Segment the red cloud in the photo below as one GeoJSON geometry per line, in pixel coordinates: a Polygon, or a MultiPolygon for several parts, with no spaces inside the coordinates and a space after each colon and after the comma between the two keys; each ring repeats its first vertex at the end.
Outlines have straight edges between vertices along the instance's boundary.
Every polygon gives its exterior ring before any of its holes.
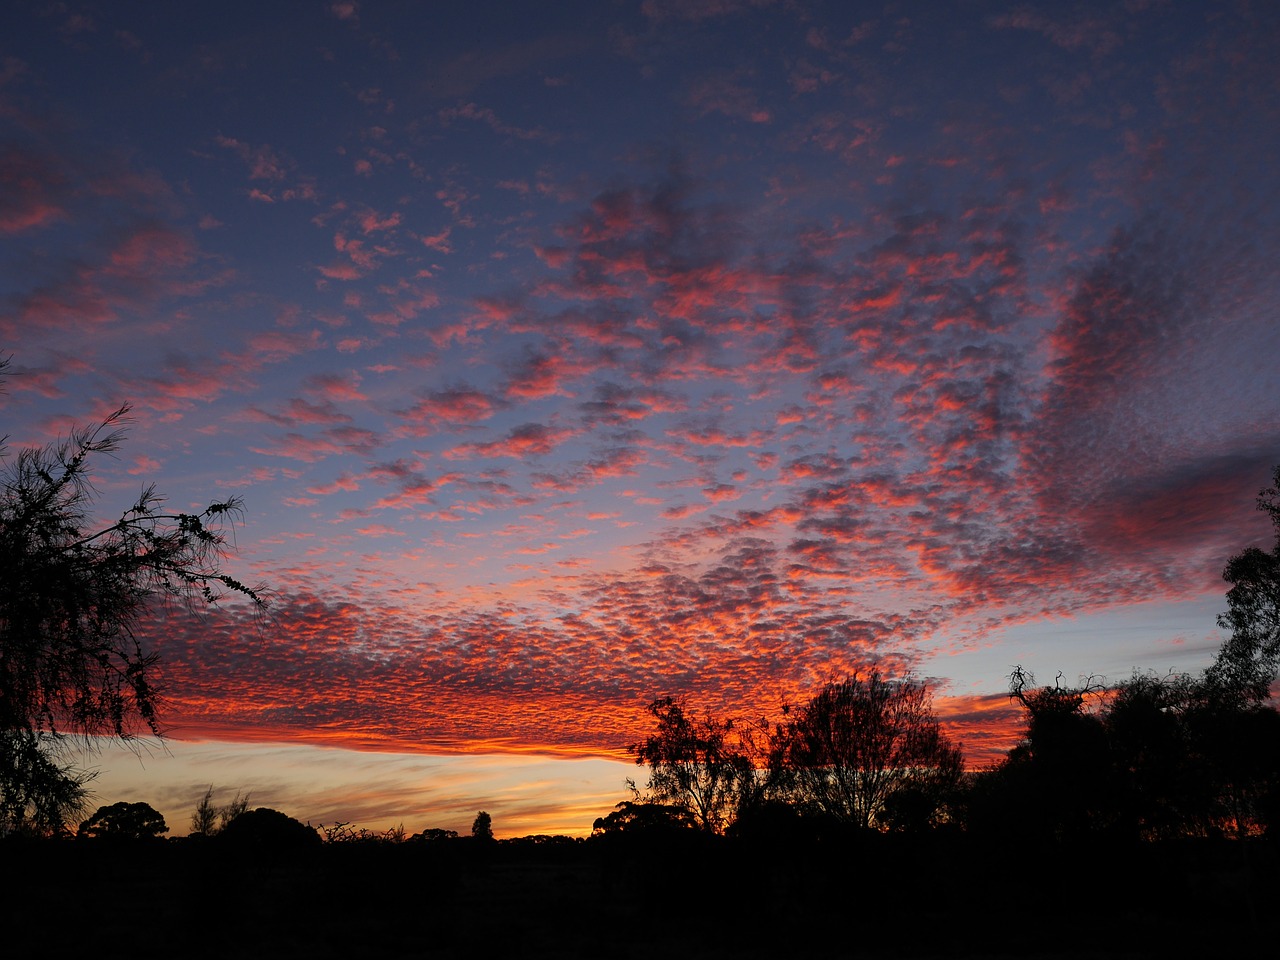
{"type": "Polygon", "coordinates": [[[65,197],[69,185],[55,158],[39,156],[13,145],[0,149],[0,234],[14,234],[45,226],[66,216],[65,197]]]}
{"type": "Polygon", "coordinates": [[[576,435],[577,431],[570,429],[553,429],[538,423],[527,423],[512,429],[505,438],[483,443],[465,444],[446,452],[445,456],[451,459],[474,457],[510,457],[523,458],[533,456],[546,456],[562,443],[576,435]]]}
{"type": "Polygon", "coordinates": [[[405,422],[404,430],[417,435],[432,433],[441,428],[451,430],[461,429],[491,417],[499,407],[498,403],[490,395],[461,387],[429,394],[407,409],[395,412],[405,422]]]}

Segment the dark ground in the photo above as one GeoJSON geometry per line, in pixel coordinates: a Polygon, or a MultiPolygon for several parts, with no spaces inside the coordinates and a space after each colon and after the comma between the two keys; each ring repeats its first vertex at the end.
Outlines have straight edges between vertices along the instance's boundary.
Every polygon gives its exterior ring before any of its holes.
{"type": "Polygon", "coordinates": [[[1039,849],[978,847],[966,836],[908,838],[874,835],[821,843],[708,842],[694,836],[563,843],[514,841],[483,845],[467,839],[423,844],[334,844],[291,852],[184,840],[125,845],[101,841],[0,841],[0,957],[380,958],[559,957],[655,958],[856,957],[1137,957],[1274,955],[1280,912],[1280,864],[1274,842],[1186,841],[1105,850],[1084,843],[1039,849]]]}

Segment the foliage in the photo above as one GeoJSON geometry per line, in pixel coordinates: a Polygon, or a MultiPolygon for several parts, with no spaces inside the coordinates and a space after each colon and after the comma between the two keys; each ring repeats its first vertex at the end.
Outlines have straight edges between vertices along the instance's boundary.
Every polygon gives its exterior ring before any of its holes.
{"type": "Polygon", "coordinates": [[[129,407],[124,405],[95,428],[74,431],[63,443],[21,450],[5,462],[0,477],[0,732],[0,808],[10,828],[28,820],[47,822],[52,810],[75,811],[85,776],[63,763],[60,742],[64,736],[133,738],[139,730],[159,735],[159,693],[153,681],[157,655],[140,645],[133,630],[154,600],[164,598],[198,606],[234,593],[262,610],[263,595],[220,571],[226,545],[222,526],[240,515],[237,499],[211,503],[200,513],[168,512],[154,487],[147,486],[113,524],[95,528],[91,512],[95,497],[89,478],[91,458],[117,450],[129,407]]]}
{"type": "Polygon", "coordinates": [[[1112,771],[1106,731],[1098,710],[1106,695],[1106,687],[1093,676],[1074,686],[1065,684],[1060,673],[1052,685],[1036,686],[1035,676],[1018,665],[1010,675],[1010,699],[1019,703],[1025,711],[1026,727],[1022,741],[1013,748],[1003,762],[978,777],[973,785],[969,811],[970,825],[1042,839],[1066,839],[1105,829],[1114,822],[1114,808],[1110,801],[1112,771]]]}
{"type": "Polygon", "coordinates": [[[968,822],[974,830],[1069,842],[1089,836],[1152,840],[1233,835],[1243,837],[1273,829],[1280,790],[1280,712],[1225,692],[1210,670],[1203,676],[1137,674],[1109,689],[1092,677],[1075,687],[1062,685],[1060,676],[1052,686],[1034,687],[1034,678],[1018,667],[1011,677],[1011,697],[1026,709],[1026,735],[1002,763],[973,779],[969,796],[968,822]]]}
{"type": "Polygon", "coordinates": [[[62,761],[60,755],[65,745],[58,738],[35,732],[0,730],[0,832],[18,832],[41,836],[50,836],[65,832],[68,824],[77,822],[84,816],[89,796],[87,785],[94,777],[93,773],[76,769],[71,763],[62,761]]]}
{"type": "Polygon", "coordinates": [[[89,818],[80,824],[77,835],[82,838],[136,841],[157,839],[169,830],[162,815],[146,802],[118,802],[109,806],[102,806],[89,818]]]}
{"type": "Polygon", "coordinates": [[[951,743],[934,714],[927,685],[914,679],[892,680],[875,668],[865,675],[857,674],[827,684],[778,732],[777,761],[792,774],[792,788],[803,808],[864,828],[921,825],[932,820],[961,776],[963,764],[962,748],[951,743]]]}
{"type": "Polygon", "coordinates": [[[224,826],[218,835],[219,842],[232,847],[280,850],[284,851],[305,849],[319,845],[322,839],[315,829],[275,809],[262,807],[241,813],[224,826]]]}
{"type": "Polygon", "coordinates": [[[1232,557],[1223,572],[1223,578],[1232,585],[1226,596],[1229,609],[1219,617],[1219,625],[1232,632],[1204,677],[1219,699],[1228,698],[1256,703],[1267,700],[1280,667],[1280,464],[1274,468],[1273,486],[1262,490],[1257,497],[1257,508],[1267,513],[1274,527],[1275,543],[1270,553],[1253,546],[1232,557]]]}
{"type": "Polygon", "coordinates": [[[471,830],[471,836],[477,840],[485,842],[491,842],[495,839],[492,829],[492,821],[490,815],[484,811],[480,811],[473,822],[471,830]]]}
{"type": "Polygon", "coordinates": [[[363,843],[367,844],[378,843],[398,843],[407,840],[406,833],[402,824],[379,832],[357,827],[349,822],[336,822],[329,826],[320,825],[319,832],[325,843],[363,843]]]}
{"type": "Polygon", "coordinates": [[[657,803],[622,801],[605,817],[598,818],[593,822],[592,837],[619,835],[666,833],[693,829],[699,826],[689,810],[680,807],[657,803]]]}
{"type": "Polygon", "coordinates": [[[647,709],[657,722],[657,731],[646,740],[631,747],[637,765],[649,765],[650,775],[646,789],[652,799],[684,811],[705,831],[722,834],[731,822],[744,797],[755,794],[754,766],[733,719],[717,719],[708,713],[697,719],[689,717],[684,704],[671,696],[654,700],[647,709]]]}
{"type": "Polygon", "coordinates": [[[221,806],[214,806],[213,801],[213,786],[210,785],[192,813],[189,835],[201,837],[214,837],[230,822],[248,809],[248,795],[241,796],[238,791],[232,800],[221,806]]]}
{"type": "Polygon", "coordinates": [[[425,828],[425,829],[408,837],[407,840],[415,842],[436,842],[457,839],[459,835],[456,831],[450,829],[438,828],[425,828]]]}
{"type": "Polygon", "coordinates": [[[1152,840],[1189,835],[1202,836],[1212,832],[1214,797],[1213,780],[1206,769],[1200,722],[1203,685],[1188,675],[1174,674],[1164,677],[1138,673],[1115,687],[1107,701],[1102,716],[1114,771],[1113,788],[1119,792],[1118,815],[1129,833],[1152,840]]]}

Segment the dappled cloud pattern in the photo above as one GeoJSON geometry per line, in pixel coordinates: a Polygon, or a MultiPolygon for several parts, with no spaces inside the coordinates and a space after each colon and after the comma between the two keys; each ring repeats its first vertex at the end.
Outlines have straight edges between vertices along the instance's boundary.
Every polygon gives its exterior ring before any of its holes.
{"type": "MultiPolygon", "coordinates": [[[[100,468],[104,503],[146,475],[180,498],[229,487],[249,503],[237,561],[276,591],[266,626],[233,607],[205,618],[165,609],[142,632],[161,653],[175,734],[403,749],[625,755],[651,697],[680,692],[713,709],[770,716],[828,679],[871,662],[924,670],[940,684],[939,713],[978,758],[1007,748],[1015,719],[1005,697],[953,681],[946,660],[1010,626],[1133,604],[1210,595],[1227,556],[1264,533],[1250,506],[1280,448],[1277,180],[1273,10],[1107,7],[1085,22],[1020,6],[990,17],[928,9],[853,20],[834,10],[811,22],[790,6],[644,3],[624,12],[545,21],[539,42],[493,37],[463,56],[456,22],[416,41],[393,14],[265,19],[259,39],[238,45],[215,30],[198,61],[142,45],[164,65],[129,59],[129,78],[161,70],[188,95],[270,42],[303,64],[329,114],[311,125],[279,108],[256,120],[215,109],[203,127],[188,109],[163,136],[150,122],[135,154],[115,145],[115,130],[43,118],[47,64],[9,59],[0,76],[0,183],[0,237],[7,241],[0,337],[15,356],[4,409],[12,443],[45,441],[129,398],[140,415],[121,463],[100,468]],[[452,64],[412,81],[397,65],[405,60],[452,64]],[[335,62],[382,72],[378,83],[354,84],[335,62]],[[513,78],[534,85],[528,103],[512,95],[513,78]],[[303,56],[309,41],[335,60],[303,56]]],[[[108,57],[107,24],[75,40],[108,57]]]]}

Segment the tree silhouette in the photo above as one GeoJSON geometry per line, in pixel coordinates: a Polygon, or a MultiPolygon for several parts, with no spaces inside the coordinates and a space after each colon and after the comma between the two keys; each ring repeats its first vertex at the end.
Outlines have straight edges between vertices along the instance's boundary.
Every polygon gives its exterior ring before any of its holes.
{"type": "Polygon", "coordinates": [[[1165,839],[1188,835],[1203,835],[1211,831],[1214,788],[1206,767],[1196,717],[1203,687],[1190,676],[1175,674],[1164,677],[1138,673],[1114,687],[1102,716],[1116,774],[1118,813],[1127,833],[1145,839],[1165,839]]]}
{"type": "Polygon", "coordinates": [[[158,694],[153,681],[157,655],[142,648],[133,631],[153,600],[166,597],[197,606],[233,593],[262,609],[263,596],[221,571],[225,542],[221,527],[239,517],[239,500],[213,502],[198,514],[166,511],[154,487],[147,487],[115,523],[96,529],[89,524],[94,494],[88,478],[91,458],[117,450],[129,407],[123,406],[96,427],[77,431],[60,444],[21,450],[5,463],[0,478],[0,733],[0,810],[11,827],[30,819],[47,820],[50,810],[74,811],[85,778],[64,761],[63,737],[103,735],[129,740],[140,730],[159,735],[158,694]]]}
{"type": "Polygon", "coordinates": [[[69,761],[61,761],[62,741],[52,736],[0,730],[0,825],[8,830],[47,836],[61,833],[84,814],[89,794],[87,784],[94,778],[92,773],[74,769],[69,761]]]}
{"type": "Polygon", "coordinates": [[[664,834],[697,828],[698,824],[688,810],[678,807],[657,803],[621,801],[610,814],[593,821],[592,837],[620,835],[652,834],[664,834]]]}
{"type": "Polygon", "coordinates": [[[96,838],[133,841],[157,839],[169,829],[162,815],[148,804],[141,802],[118,802],[109,806],[102,806],[89,818],[80,824],[78,836],[84,838],[96,838]]]}
{"type": "Polygon", "coordinates": [[[486,811],[480,811],[473,822],[471,830],[472,837],[483,842],[492,842],[494,839],[491,816],[486,811]]]}
{"type": "Polygon", "coordinates": [[[221,829],[218,838],[220,844],[243,849],[260,849],[284,852],[303,850],[319,846],[322,842],[320,835],[311,827],[275,809],[261,807],[239,814],[221,829]]]}
{"type": "Polygon", "coordinates": [[[1035,686],[1034,677],[1018,667],[1011,676],[1010,696],[1026,709],[1026,736],[999,765],[974,777],[968,795],[968,823],[974,830],[1065,842],[1106,834],[1115,838],[1154,840],[1231,835],[1245,837],[1274,829],[1280,794],[1280,712],[1240,695],[1240,689],[1224,686],[1211,669],[1200,676],[1138,674],[1109,688],[1093,677],[1076,686],[1063,685],[1060,675],[1052,686],[1035,686]]]}
{"type": "Polygon", "coordinates": [[[1218,697],[1261,703],[1268,698],[1280,664],[1280,464],[1274,468],[1273,485],[1258,494],[1257,507],[1269,515],[1274,527],[1275,543],[1270,553],[1253,546],[1230,558],[1222,577],[1232,585],[1226,596],[1229,609],[1219,617],[1219,625],[1232,632],[1204,677],[1218,697]]]}
{"type": "Polygon", "coordinates": [[[1112,767],[1105,726],[1096,709],[1106,694],[1106,687],[1097,677],[1089,677],[1076,686],[1066,685],[1059,674],[1052,685],[1036,686],[1034,675],[1019,666],[1010,675],[1010,698],[1025,708],[1026,728],[1023,741],[1015,746],[997,774],[1005,789],[1013,791],[1015,810],[1003,810],[1006,828],[1016,825],[1027,834],[1043,838],[1066,839],[1102,829],[1115,821],[1112,767]]]}
{"type": "Polygon", "coordinates": [[[793,787],[803,807],[857,826],[918,826],[930,821],[963,772],[963,753],[943,732],[933,711],[929,691],[923,682],[913,679],[893,680],[874,669],[865,675],[857,674],[825,685],[779,732],[778,759],[794,776],[793,787]]]}
{"type": "Polygon", "coordinates": [[[637,765],[648,765],[651,773],[645,789],[654,800],[688,812],[702,829],[712,833],[722,833],[731,822],[743,793],[743,785],[752,777],[753,763],[735,739],[735,721],[706,715],[699,719],[689,718],[683,703],[671,697],[655,699],[647,708],[657,722],[657,731],[646,740],[631,747],[637,765]]]}
{"type": "Polygon", "coordinates": [[[190,821],[190,836],[211,837],[216,835],[230,822],[248,809],[248,795],[243,796],[237,791],[234,799],[221,806],[213,805],[213,786],[210,785],[192,813],[190,821]]]}

